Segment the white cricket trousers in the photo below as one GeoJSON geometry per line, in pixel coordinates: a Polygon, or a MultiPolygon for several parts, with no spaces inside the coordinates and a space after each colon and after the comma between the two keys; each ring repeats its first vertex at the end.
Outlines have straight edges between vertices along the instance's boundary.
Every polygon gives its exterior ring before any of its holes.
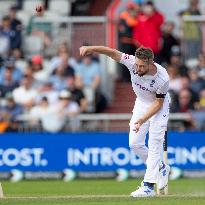
{"type": "Polygon", "coordinates": [[[135,127],[134,123],[146,113],[151,104],[147,104],[136,99],[132,117],[130,121],[129,144],[130,149],[139,157],[143,160],[144,164],[146,164],[146,172],[144,178],[145,182],[153,183],[157,183],[157,178],[158,180],[160,162],[163,149],[163,144],[165,132],[167,130],[167,126],[169,114],[169,99],[165,98],[163,106],[157,113],[144,123],[141,126],[138,132],[132,131],[135,127]],[[145,144],[145,139],[148,132],[149,132],[148,148],[145,144]]]}

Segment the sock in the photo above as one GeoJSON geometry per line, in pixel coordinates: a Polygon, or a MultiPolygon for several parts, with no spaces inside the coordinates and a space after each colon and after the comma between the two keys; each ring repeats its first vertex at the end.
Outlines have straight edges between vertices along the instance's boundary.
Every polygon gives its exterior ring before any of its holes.
{"type": "Polygon", "coordinates": [[[144,182],[144,186],[148,186],[150,189],[154,189],[154,183],[144,182]]]}

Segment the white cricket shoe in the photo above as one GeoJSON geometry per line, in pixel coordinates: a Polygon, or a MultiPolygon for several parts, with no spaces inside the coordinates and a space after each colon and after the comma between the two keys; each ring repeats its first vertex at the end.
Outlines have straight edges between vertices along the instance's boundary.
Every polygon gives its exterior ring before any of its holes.
{"type": "Polygon", "coordinates": [[[164,165],[160,168],[159,172],[159,176],[157,184],[157,188],[160,190],[164,189],[167,185],[168,183],[169,176],[170,170],[170,166],[165,164],[162,164],[164,165]]]}
{"type": "Polygon", "coordinates": [[[157,194],[155,194],[154,188],[155,187],[151,188],[143,183],[141,183],[141,186],[137,188],[137,190],[131,193],[130,196],[135,198],[140,197],[153,197],[157,194]]]}

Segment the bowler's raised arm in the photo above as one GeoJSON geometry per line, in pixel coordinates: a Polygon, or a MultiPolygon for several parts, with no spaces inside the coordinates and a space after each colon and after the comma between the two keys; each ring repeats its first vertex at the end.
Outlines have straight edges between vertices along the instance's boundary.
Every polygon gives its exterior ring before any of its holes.
{"type": "Polygon", "coordinates": [[[118,50],[103,46],[83,46],[79,48],[80,52],[81,57],[82,56],[84,56],[97,52],[95,53],[103,54],[107,56],[112,58],[113,59],[118,62],[120,62],[122,53],[119,51],[118,50]]]}

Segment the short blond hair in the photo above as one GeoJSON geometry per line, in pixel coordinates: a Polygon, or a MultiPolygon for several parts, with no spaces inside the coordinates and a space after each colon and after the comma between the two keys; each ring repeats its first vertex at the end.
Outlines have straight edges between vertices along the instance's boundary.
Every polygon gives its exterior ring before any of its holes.
{"type": "Polygon", "coordinates": [[[135,57],[145,62],[153,61],[154,59],[154,55],[153,51],[149,48],[143,47],[141,47],[137,49],[135,53],[135,57]]]}

